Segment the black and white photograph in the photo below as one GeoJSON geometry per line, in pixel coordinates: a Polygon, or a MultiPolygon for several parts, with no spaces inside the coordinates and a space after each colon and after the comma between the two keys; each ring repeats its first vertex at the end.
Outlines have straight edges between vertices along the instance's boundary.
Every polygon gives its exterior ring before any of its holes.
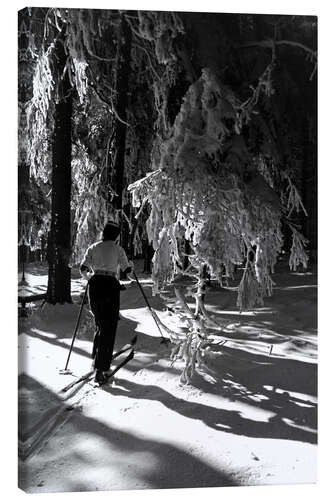
{"type": "Polygon", "coordinates": [[[318,406],[317,341],[318,190],[317,186],[318,16],[301,13],[259,13],[248,4],[250,13],[224,12],[222,3],[215,12],[205,11],[205,2],[190,10],[132,10],[110,4],[110,8],[57,6],[26,7],[17,11],[18,115],[17,164],[17,309],[18,393],[18,488],[29,493],[107,492],[169,489],[171,498],[175,489],[222,488],[219,497],[232,487],[298,485],[317,483],[318,406]]]}

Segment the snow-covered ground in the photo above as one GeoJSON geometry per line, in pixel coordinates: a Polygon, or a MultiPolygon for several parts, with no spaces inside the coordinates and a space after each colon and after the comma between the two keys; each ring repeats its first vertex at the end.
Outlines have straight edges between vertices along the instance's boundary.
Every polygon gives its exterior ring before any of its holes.
{"type": "MultiPolygon", "coordinates": [[[[290,273],[282,263],[274,279],[276,284],[273,296],[265,301],[265,307],[240,315],[235,305],[236,293],[234,286],[224,290],[211,286],[207,296],[207,308],[217,322],[224,324],[224,332],[213,331],[213,337],[218,343],[207,356],[208,371],[196,374],[190,386],[179,385],[182,361],[170,362],[170,347],[160,343],[159,333],[136,284],[127,282],[127,289],[121,293],[121,318],[119,322],[116,347],[120,347],[131,339],[136,332],[138,336],[135,358],[117,374],[113,383],[99,388],[88,382],[68,395],[60,391],[77,376],[89,371],[92,333],[89,310],[85,307],[80,331],[75,343],[69,366],[74,375],[61,375],[58,371],[64,368],[80,304],[80,294],[84,285],[77,275],[73,275],[73,304],[50,306],[37,304],[32,315],[19,321],[19,345],[20,477],[20,487],[29,492],[84,491],[205,487],[211,486],[310,483],[316,482],[317,390],[316,274],[314,268],[304,273],[290,273]]],[[[159,297],[151,297],[151,281],[142,275],[142,285],[152,305],[165,324],[177,328],[176,319],[159,297]]],[[[31,291],[42,293],[46,286],[47,273],[35,266],[25,274],[31,291]]]]}

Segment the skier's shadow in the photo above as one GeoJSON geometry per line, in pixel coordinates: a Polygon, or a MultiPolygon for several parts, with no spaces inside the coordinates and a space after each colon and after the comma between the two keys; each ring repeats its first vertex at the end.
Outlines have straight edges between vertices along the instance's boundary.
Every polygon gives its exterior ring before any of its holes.
{"type": "MultiPolygon", "coordinates": [[[[114,490],[114,484],[120,484],[127,489],[138,489],[137,482],[140,482],[140,488],[183,488],[237,486],[238,482],[229,471],[225,471],[223,465],[218,463],[214,465],[206,463],[204,459],[192,455],[175,444],[156,439],[136,436],[135,429],[124,431],[117,424],[115,428],[87,415],[83,411],[73,409],[67,426],[61,427],[61,432],[46,436],[40,436],[48,441],[54,439],[37,463],[38,476],[45,478],[45,485],[37,484],[36,475],[31,473],[31,465],[19,460],[19,482],[20,488],[31,493],[60,491],[62,492],[95,491],[95,486],[105,486],[107,473],[99,474],[105,469],[111,477],[109,490],[114,490]],[[69,473],[73,464],[81,474],[69,473]],[[68,441],[59,453],[59,439],[62,445],[63,439],[68,441]],[[124,473],[124,464],[127,460],[128,473],[124,473]],[[101,450],[103,450],[103,464],[101,464],[101,450]],[[91,471],[96,471],[96,476],[91,476],[91,471]],[[82,474],[82,470],[90,471],[86,474],[82,474]],[[147,456],[147,464],[142,458],[147,456]],[[53,475],[56,466],[56,476],[53,475]]],[[[23,392],[21,392],[19,419],[21,425],[29,423],[30,429],[22,428],[28,432],[19,436],[24,455],[24,446],[31,433],[38,424],[40,415],[39,406],[47,406],[55,397],[54,393],[34,379],[28,376],[20,379],[21,386],[26,386],[34,397],[31,408],[33,412],[28,414],[23,392]],[[35,407],[34,401],[40,402],[35,407]]],[[[59,402],[62,407],[67,408],[63,403],[59,402]]],[[[44,441],[38,441],[39,445],[44,441]]]]}
{"type": "MultiPolygon", "coordinates": [[[[188,418],[199,419],[209,427],[217,430],[245,436],[254,437],[282,439],[312,443],[317,443],[316,433],[309,430],[288,424],[283,418],[284,413],[275,411],[273,416],[264,421],[259,421],[242,416],[241,411],[222,409],[178,398],[166,391],[154,385],[141,385],[128,380],[116,377],[116,386],[106,387],[103,389],[114,396],[119,395],[135,399],[142,399],[161,402],[168,409],[188,418]]],[[[278,405],[274,405],[276,410],[278,405]]]]}

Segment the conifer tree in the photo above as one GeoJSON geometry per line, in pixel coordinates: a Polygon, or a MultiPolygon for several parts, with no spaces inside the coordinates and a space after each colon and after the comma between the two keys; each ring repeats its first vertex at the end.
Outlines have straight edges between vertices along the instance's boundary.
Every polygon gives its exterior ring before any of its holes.
{"type": "Polygon", "coordinates": [[[208,316],[204,303],[207,270],[223,286],[224,278],[236,278],[234,267],[244,262],[245,267],[238,283],[237,305],[241,311],[262,305],[264,297],[272,295],[274,282],[272,276],[277,259],[283,248],[290,250],[289,263],[291,270],[307,266],[306,239],[300,232],[299,217],[307,214],[297,186],[299,171],[301,117],[316,113],[302,102],[304,87],[314,99],[312,81],[316,76],[315,22],[313,18],[265,16],[226,15],[214,16],[193,13],[183,15],[184,24],[195,46],[192,58],[184,47],[178,51],[190,82],[175,120],[164,137],[156,139],[150,173],[130,186],[134,206],[139,207],[148,200],[151,207],[147,230],[154,247],[153,270],[154,291],[164,296],[172,288],[176,294],[175,307],[188,325],[187,335],[168,332],[176,346],[173,354],[186,360],[181,380],[188,382],[209,342],[209,328],[224,329],[208,316]],[[195,314],[189,307],[185,295],[194,297],[196,303],[195,314]],[[256,36],[266,36],[271,32],[274,39],[257,41],[256,36]],[[289,247],[285,246],[284,240],[288,230],[291,235],[289,247]],[[190,251],[184,254],[183,238],[187,240],[190,251]],[[291,78],[295,60],[299,73],[291,78]],[[183,268],[184,256],[190,260],[187,269],[183,268]],[[291,91],[295,113],[289,103],[291,91]],[[189,286],[184,288],[185,278],[190,279],[189,286]],[[209,31],[209,44],[203,33],[209,31]],[[292,52],[291,58],[285,56],[287,50],[292,52]]]}
{"type": "Polygon", "coordinates": [[[56,102],[54,108],[54,121],[52,141],[52,169],[51,184],[52,188],[51,209],[51,222],[48,240],[47,257],[49,267],[47,297],[47,301],[53,304],[67,302],[71,302],[71,269],[69,265],[71,250],[71,188],[72,184],[71,169],[72,145],[72,99],[73,91],[66,66],[67,58],[64,47],[64,28],[60,36],[55,43],[54,54],[54,74],[58,84],[56,102]]]}

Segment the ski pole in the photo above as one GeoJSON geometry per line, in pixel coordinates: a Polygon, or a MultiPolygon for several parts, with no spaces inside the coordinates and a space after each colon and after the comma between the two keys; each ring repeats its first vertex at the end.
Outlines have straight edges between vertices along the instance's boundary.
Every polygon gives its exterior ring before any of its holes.
{"type": "Polygon", "coordinates": [[[77,319],[76,324],[74,331],[70,348],[65,367],[64,369],[59,371],[62,375],[68,373],[68,369],[67,371],[69,361],[73,347],[74,343],[77,333],[83,309],[87,294],[88,288],[88,283],[87,283],[82,301],[77,319]]]}
{"type": "Polygon", "coordinates": [[[140,283],[134,270],[133,268],[132,273],[137,283],[145,301],[149,309],[154,320],[159,331],[160,335],[162,338],[162,339],[161,343],[165,343],[165,345],[168,341],[169,340],[164,337],[159,324],[158,323],[155,317],[154,312],[151,307],[144,291],[140,283]]]}

